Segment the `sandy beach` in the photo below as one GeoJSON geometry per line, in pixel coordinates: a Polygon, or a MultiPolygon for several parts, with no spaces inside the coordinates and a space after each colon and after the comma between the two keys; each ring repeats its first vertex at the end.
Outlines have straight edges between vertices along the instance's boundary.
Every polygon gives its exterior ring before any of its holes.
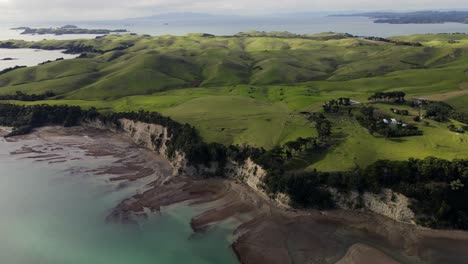
{"type": "MultiPolygon", "coordinates": [[[[313,210],[303,211],[281,208],[268,199],[258,195],[244,184],[226,179],[214,179],[192,178],[181,176],[173,177],[171,164],[162,157],[148,150],[138,147],[128,138],[122,135],[103,130],[78,127],[71,128],[53,127],[45,127],[37,130],[30,135],[6,139],[19,144],[18,149],[9,154],[22,158],[53,165],[57,163],[64,164],[71,160],[82,160],[88,162],[94,159],[111,159],[110,165],[98,167],[88,172],[98,177],[106,177],[109,182],[124,187],[127,183],[141,180],[141,191],[117,204],[107,217],[107,221],[131,225],[138,223],[139,218],[147,216],[147,214],[160,212],[163,207],[185,202],[204,210],[190,221],[194,232],[203,232],[212,226],[227,221],[236,223],[235,234],[237,238],[232,247],[241,263],[337,263],[341,264],[408,263],[465,263],[468,258],[468,233],[459,231],[435,231],[410,225],[402,224],[375,214],[340,210],[321,212],[313,210]]],[[[79,173],[82,168],[70,167],[70,173],[79,173]]],[[[5,134],[9,129],[0,129],[0,135],[5,134]]]]}

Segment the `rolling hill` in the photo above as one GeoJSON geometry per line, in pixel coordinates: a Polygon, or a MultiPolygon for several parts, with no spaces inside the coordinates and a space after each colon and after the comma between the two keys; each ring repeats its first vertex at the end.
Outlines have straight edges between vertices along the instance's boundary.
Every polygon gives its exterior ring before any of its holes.
{"type": "MultiPolygon", "coordinates": [[[[346,34],[327,33],[315,35],[298,35],[287,33],[244,32],[235,36],[214,36],[207,34],[192,34],[180,37],[164,36],[112,35],[91,40],[25,42],[17,41],[1,42],[0,46],[57,49],[81,48],[84,55],[77,59],[54,62],[39,66],[19,69],[0,75],[0,96],[20,91],[31,94],[52,91],[58,96],[46,101],[17,103],[38,104],[44,103],[78,105],[89,108],[93,106],[103,111],[125,111],[142,109],[160,112],[175,119],[195,126],[207,141],[228,144],[246,144],[268,148],[302,137],[314,136],[317,131],[304,113],[319,111],[325,101],[345,97],[364,103],[370,95],[378,91],[404,91],[408,97],[424,97],[448,102],[462,112],[468,113],[468,35],[458,34],[418,35],[392,38],[393,42],[357,38],[346,34]],[[395,41],[418,42],[421,46],[395,44],[395,41]]],[[[324,170],[337,170],[366,165],[377,159],[387,158],[400,160],[415,157],[435,156],[450,159],[468,157],[468,136],[455,134],[447,129],[447,125],[431,121],[423,129],[425,135],[396,141],[370,135],[351,118],[331,118],[335,133],[341,135],[340,143],[328,152],[304,158],[306,165],[324,170]]]]}

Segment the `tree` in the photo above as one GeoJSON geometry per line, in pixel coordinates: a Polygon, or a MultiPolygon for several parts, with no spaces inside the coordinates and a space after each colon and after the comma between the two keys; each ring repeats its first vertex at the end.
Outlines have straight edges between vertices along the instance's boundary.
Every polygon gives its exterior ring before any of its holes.
{"type": "Polygon", "coordinates": [[[320,118],[316,120],[316,128],[320,139],[324,139],[329,137],[331,135],[331,131],[332,125],[330,121],[326,119],[325,119],[320,118]]]}

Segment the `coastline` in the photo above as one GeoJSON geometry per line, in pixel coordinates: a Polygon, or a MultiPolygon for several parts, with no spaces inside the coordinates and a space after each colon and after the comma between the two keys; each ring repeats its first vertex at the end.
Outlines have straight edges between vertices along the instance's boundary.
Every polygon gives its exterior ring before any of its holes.
{"type": "MultiPolygon", "coordinates": [[[[251,189],[246,184],[227,179],[207,179],[173,175],[169,162],[156,153],[137,146],[126,136],[106,130],[78,127],[71,128],[53,127],[46,127],[35,130],[31,135],[12,138],[6,140],[19,142],[26,138],[29,144],[10,154],[50,164],[60,161],[79,159],[81,155],[92,157],[111,157],[115,160],[112,166],[100,167],[91,172],[98,177],[108,175],[110,181],[123,186],[138,179],[145,179],[142,191],[118,204],[107,217],[108,221],[130,224],[136,224],[138,219],[160,211],[164,207],[187,201],[191,206],[203,206],[204,210],[192,219],[191,225],[194,232],[202,232],[219,223],[234,220],[237,226],[233,231],[236,238],[232,248],[241,263],[291,263],[295,262],[334,263],[404,263],[412,258],[427,259],[429,255],[435,263],[444,263],[444,255],[458,254],[461,259],[468,258],[468,253],[462,250],[468,243],[468,232],[432,230],[395,222],[384,217],[369,213],[339,210],[321,212],[313,210],[303,211],[280,207],[273,201],[259,195],[251,189]],[[380,262],[384,258],[388,262],[380,262]]],[[[0,136],[8,130],[0,127],[0,136]]]]}

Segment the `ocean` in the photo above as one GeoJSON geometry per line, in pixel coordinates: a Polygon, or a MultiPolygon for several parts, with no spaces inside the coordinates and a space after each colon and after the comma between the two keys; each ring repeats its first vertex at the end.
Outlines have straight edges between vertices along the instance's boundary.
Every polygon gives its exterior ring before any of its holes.
{"type": "MultiPolygon", "coordinates": [[[[459,32],[468,33],[468,24],[455,23],[433,24],[404,24],[400,25],[375,23],[370,19],[365,17],[339,17],[315,15],[311,16],[286,17],[234,18],[221,18],[217,17],[204,19],[198,18],[155,18],[100,22],[78,22],[72,23],[83,28],[126,29],[137,34],[164,35],[184,35],[190,33],[208,33],[218,35],[231,35],[239,32],[252,30],[265,31],[287,31],[299,34],[311,34],[325,32],[339,32],[362,36],[375,36],[384,37],[431,33],[454,33],[459,32]]],[[[61,26],[71,22],[65,22],[43,23],[35,25],[13,24],[0,24],[0,40],[19,39],[34,41],[45,39],[60,39],[93,38],[96,35],[20,35],[21,31],[10,30],[10,28],[21,26],[40,27],[54,27],[61,26]]]]}

